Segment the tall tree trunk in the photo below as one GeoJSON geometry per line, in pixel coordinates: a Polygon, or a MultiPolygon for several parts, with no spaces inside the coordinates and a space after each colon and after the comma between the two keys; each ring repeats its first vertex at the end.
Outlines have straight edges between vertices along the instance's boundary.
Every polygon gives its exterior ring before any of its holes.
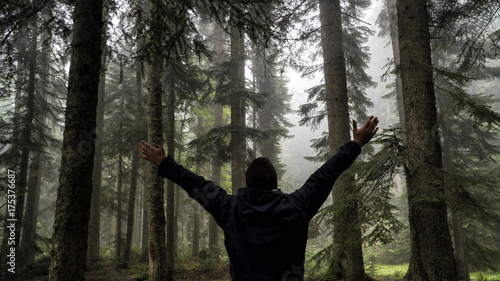
{"type": "MultiPolygon", "coordinates": [[[[162,5],[161,1],[157,0],[150,0],[150,25],[148,73],[148,142],[155,145],[157,138],[162,138],[163,131],[162,118],[162,85],[161,78],[163,67],[163,61],[160,48],[162,40],[161,22],[163,17],[161,9],[162,5]]],[[[149,279],[152,281],[160,281],[169,280],[167,269],[168,264],[167,259],[165,243],[165,223],[163,179],[158,176],[158,169],[153,163],[148,163],[148,218],[149,240],[149,279]]]]}
{"type": "Polygon", "coordinates": [[[448,226],[445,196],[443,181],[438,171],[442,168],[441,150],[437,122],[437,113],[433,82],[428,14],[426,0],[405,1],[397,0],[398,37],[400,46],[401,68],[401,74],[403,87],[404,109],[406,120],[407,142],[409,156],[408,197],[410,230],[412,254],[407,278],[413,280],[457,280],[456,265],[448,226]]]}
{"type": "Polygon", "coordinates": [[[148,243],[149,239],[148,220],[148,196],[147,181],[146,184],[143,184],[142,203],[142,217],[141,240],[141,249],[139,261],[144,262],[148,260],[148,254],[149,250],[148,243]]]}
{"type": "MultiPolygon", "coordinates": [[[[398,69],[401,63],[401,60],[399,50],[398,27],[397,24],[397,13],[396,0],[386,0],[386,2],[388,13],[390,29],[390,35],[395,69],[398,69]]],[[[399,118],[399,127],[401,130],[401,138],[404,146],[407,144],[407,137],[403,93],[403,88],[401,76],[401,71],[396,71],[395,76],[397,107],[399,118]]],[[[409,185],[409,165],[408,161],[406,161],[403,168],[404,173],[403,177],[405,184],[406,190],[409,185]]],[[[410,260],[413,255],[412,252],[414,248],[410,248],[410,260]]],[[[413,228],[414,226],[410,224],[410,232],[413,232],[413,228]]],[[[410,234],[410,246],[411,244],[411,236],[410,234]]]]}
{"type": "MultiPolygon", "coordinates": [[[[106,36],[103,36],[102,42],[101,67],[98,91],[98,98],[96,122],[96,133],[95,146],[94,167],[92,181],[93,189],[92,194],[90,215],[89,228],[88,248],[86,258],[87,269],[92,269],[96,268],[99,259],[100,243],[100,221],[101,205],[100,201],[101,195],[102,178],[103,144],[104,122],[104,111],[106,80],[105,80],[107,69],[106,36]]],[[[103,25],[103,35],[107,34],[107,25],[103,25]]],[[[103,18],[107,16],[108,13],[106,8],[103,8],[103,18]]]]}
{"type": "Polygon", "coordinates": [[[131,244],[140,247],[141,240],[142,216],[142,193],[141,193],[137,191],[140,187],[139,183],[137,183],[136,192],[136,196],[134,212],[134,218],[133,227],[132,240],[131,244]]]}
{"type": "MultiPolygon", "coordinates": [[[[115,248],[115,252],[116,254],[115,259],[119,264],[121,260],[122,248],[123,243],[122,242],[122,200],[123,194],[122,196],[123,182],[123,157],[120,151],[119,153],[118,158],[118,164],[117,171],[118,171],[116,187],[116,223],[115,228],[116,226],[115,235],[116,233],[115,242],[116,240],[115,248]]],[[[120,131],[122,131],[122,126],[120,123],[120,131]]],[[[123,103],[123,98],[122,101],[123,103]]]]}
{"type": "Polygon", "coordinates": [[[102,6],[102,0],[75,0],[73,35],[72,40],[73,51],[71,57],[66,108],[61,165],[52,242],[50,272],[48,277],[49,281],[64,280],[73,281],[84,280],[85,258],[88,235],[88,227],[92,189],[92,178],[96,121],[96,113],[98,98],[99,75],[101,64],[102,6]]]}
{"type": "MultiPolygon", "coordinates": [[[[180,233],[179,221],[181,216],[180,210],[181,202],[181,197],[182,193],[180,187],[174,184],[174,224],[173,222],[174,228],[173,253],[174,257],[177,256],[178,250],[179,233],[180,233]]],[[[183,142],[183,133],[186,120],[185,118],[180,120],[178,140],[181,145],[183,142]]],[[[177,163],[181,163],[182,159],[182,150],[178,149],[177,159],[177,163]]],[[[175,125],[175,113],[174,115],[174,127],[175,125]]]]}
{"type": "MultiPolygon", "coordinates": [[[[124,254],[124,261],[128,263],[130,260],[135,214],[135,206],[137,189],[138,175],[138,169],[139,159],[135,144],[134,145],[132,151],[133,151],[132,156],[130,187],[128,204],[127,219],[127,229],[124,254]]],[[[135,91],[136,99],[136,104],[134,120],[135,134],[137,136],[141,134],[143,110],[141,101],[143,100],[142,95],[142,63],[139,59],[136,63],[136,87],[135,91]]],[[[138,39],[137,54],[142,49],[143,45],[141,39],[138,39]]]]}
{"type": "MultiPolygon", "coordinates": [[[[193,206],[193,224],[192,247],[192,257],[194,258],[199,257],[200,249],[200,241],[201,223],[202,225],[201,216],[201,207],[196,202],[193,206]]],[[[196,133],[199,138],[201,134],[203,122],[203,117],[199,116],[197,118],[196,133]]],[[[195,165],[195,173],[200,175],[201,171],[201,165],[199,161],[195,165]]],[[[198,155],[199,154],[204,152],[197,151],[198,155]]]]}
{"type": "MultiPolygon", "coordinates": [[[[386,0],[386,5],[387,5],[389,21],[390,31],[390,35],[394,61],[394,64],[397,68],[400,64],[399,43],[398,37],[397,20],[396,0],[386,0]]],[[[399,119],[400,127],[402,131],[402,138],[404,143],[406,143],[405,123],[403,95],[401,75],[400,71],[396,71],[395,75],[396,77],[395,81],[396,89],[397,107],[399,115],[399,119]]]]}
{"type": "MultiPolygon", "coordinates": [[[[331,1],[321,0],[319,3],[321,24],[322,28],[321,37],[323,53],[326,101],[328,121],[329,143],[330,156],[334,154],[338,148],[350,140],[350,124],[348,108],[347,83],[343,42],[340,0],[331,1]]],[[[363,261],[361,233],[358,212],[358,195],[352,184],[354,177],[345,177],[338,180],[333,189],[334,202],[340,209],[334,220],[334,247],[333,260],[328,272],[327,279],[336,278],[343,278],[348,281],[366,280],[363,261]]]]}
{"type": "MultiPolygon", "coordinates": [[[[16,245],[20,245],[19,252],[19,260],[20,264],[26,264],[29,260],[34,260],[34,256],[32,244],[36,225],[33,225],[35,209],[34,211],[38,183],[37,185],[38,174],[41,158],[40,151],[34,151],[32,161],[30,165],[30,172],[29,181],[27,181],[28,166],[22,175],[23,164],[29,160],[22,157],[19,178],[24,178],[24,187],[21,180],[19,180],[17,201],[16,206],[16,216],[19,215],[17,223],[20,227],[22,223],[22,237],[18,236],[20,233],[21,227],[16,228],[16,245]],[[26,199],[26,205],[24,217],[22,215],[24,207],[24,201],[25,195],[23,191],[24,188],[27,194],[26,199]],[[25,185],[26,181],[30,184],[25,185]]],[[[25,127],[23,136],[24,140],[25,149],[22,149],[23,155],[29,158],[28,151],[31,150],[34,144],[28,145],[31,141],[32,130],[35,111],[35,100],[36,69],[38,34],[38,13],[32,18],[32,32],[30,45],[29,62],[29,71],[28,92],[27,111],[25,127]]]]}
{"type": "MultiPolygon", "coordinates": [[[[38,31],[38,13],[33,16],[32,28],[29,49],[28,65],[29,73],[27,90],[26,111],[23,122],[23,128],[21,132],[21,154],[19,171],[17,172],[16,195],[15,215],[16,223],[14,244],[21,252],[21,262],[24,262],[23,250],[24,246],[20,244],[21,238],[21,229],[24,224],[25,196],[27,189],[28,168],[29,156],[33,147],[31,139],[33,128],[33,122],[35,115],[35,102],[36,80],[37,53],[38,31]]],[[[27,231],[31,232],[31,228],[27,231]]],[[[29,247],[32,245],[26,245],[29,247]]]]}
{"type": "MultiPolygon", "coordinates": [[[[470,281],[470,277],[465,252],[465,237],[462,222],[462,214],[458,206],[452,203],[450,204],[451,214],[451,226],[454,248],[455,257],[457,266],[457,276],[458,280],[463,281],[463,280],[470,281]]],[[[452,174],[457,174],[454,163],[453,164],[452,145],[450,142],[445,129],[443,131],[443,162],[445,171],[452,174]]],[[[450,203],[458,201],[457,195],[456,191],[450,190],[448,192],[448,188],[445,188],[445,194],[450,203]]]]}
{"type": "MultiPolygon", "coordinates": [[[[167,200],[167,238],[166,242],[167,260],[168,266],[167,264],[168,275],[171,279],[174,273],[175,249],[175,184],[171,181],[167,179],[167,192],[166,196],[167,200]]],[[[167,107],[167,154],[174,158],[175,150],[175,104],[176,100],[175,93],[175,81],[172,72],[173,68],[169,66],[169,72],[168,79],[166,79],[167,87],[167,102],[166,100],[167,107]]]]}
{"type": "Polygon", "coordinates": [[[244,39],[243,35],[237,27],[231,27],[231,76],[230,80],[232,93],[231,96],[231,125],[233,128],[231,132],[231,151],[232,155],[231,164],[232,186],[232,194],[236,195],[239,188],[245,186],[244,180],[245,158],[246,151],[245,140],[243,134],[243,129],[245,125],[245,119],[244,104],[241,91],[244,91],[244,64],[245,60],[244,53],[244,39]]]}
{"type": "MultiPolygon", "coordinates": [[[[209,238],[208,236],[209,254],[210,256],[219,259],[218,245],[219,235],[219,227],[213,217],[209,215],[209,238]]],[[[226,36],[226,34],[222,28],[219,27],[214,30],[215,42],[214,51],[216,56],[214,61],[217,64],[225,61],[225,56],[226,52],[224,44],[226,36]]],[[[216,184],[221,184],[221,167],[222,165],[215,156],[212,162],[212,181],[216,184]]],[[[213,105],[214,113],[214,128],[217,128],[223,126],[223,106],[217,103],[213,105]]],[[[216,83],[224,83],[221,81],[216,81],[216,83]]],[[[219,155],[218,151],[214,154],[219,155]]],[[[220,149],[218,146],[216,149],[220,149]]],[[[217,92],[215,95],[217,96],[217,92]]]]}
{"type": "MultiPolygon", "coordinates": [[[[199,204],[195,203],[193,206],[193,225],[192,246],[192,257],[194,258],[199,257],[200,249],[200,227],[201,221],[200,223],[201,212],[199,204]]],[[[201,170],[200,162],[196,162],[195,174],[200,174],[201,170]]]]}
{"type": "MultiPolygon", "coordinates": [[[[218,242],[219,238],[220,229],[215,220],[211,215],[209,218],[209,233],[208,242],[210,255],[213,257],[219,258],[218,242]]],[[[221,165],[217,159],[213,159],[212,166],[212,181],[216,184],[221,185],[221,165]]],[[[215,128],[223,126],[223,106],[220,104],[214,104],[214,126],[215,128]]]]}
{"type": "MultiPolygon", "coordinates": [[[[25,82],[25,78],[24,71],[26,58],[26,49],[27,49],[25,40],[18,40],[16,45],[17,53],[16,57],[17,67],[16,71],[17,75],[15,84],[16,88],[14,111],[12,122],[12,148],[14,163],[11,164],[11,168],[14,172],[18,172],[19,159],[21,155],[20,152],[20,138],[21,132],[20,128],[21,120],[21,109],[23,105],[21,95],[24,91],[23,85],[25,82]]],[[[5,278],[5,274],[11,274],[7,270],[11,265],[7,266],[8,259],[7,255],[11,255],[9,240],[11,229],[7,227],[12,223],[6,219],[5,222],[3,233],[0,261],[0,277],[5,278]]],[[[27,28],[23,26],[20,29],[18,37],[22,38],[26,36],[27,28]]],[[[5,218],[9,218],[12,211],[10,210],[8,205],[5,205],[5,218]]],[[[9,200],[13,200],[10,197],[9,200]]]]}

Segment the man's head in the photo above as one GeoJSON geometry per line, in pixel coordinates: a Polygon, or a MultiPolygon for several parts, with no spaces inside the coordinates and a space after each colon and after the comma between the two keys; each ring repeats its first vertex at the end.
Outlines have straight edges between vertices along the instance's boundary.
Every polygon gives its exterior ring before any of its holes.
{"type": "Polygon", "coordinates": [[[247,188],[259,189],[264,190],[271,190],[277,188],[277,174],[275,169],[271,162],[268,158],[260,157],[252,161],[248,167],[245,174],[246,178],[246,184],[247,188]]]}

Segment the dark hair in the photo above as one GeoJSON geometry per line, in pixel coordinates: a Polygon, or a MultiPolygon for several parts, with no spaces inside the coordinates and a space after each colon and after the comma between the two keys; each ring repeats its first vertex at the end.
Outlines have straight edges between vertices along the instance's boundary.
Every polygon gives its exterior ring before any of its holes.
{"type": "Polygon", "coordinates": [[[248,167],[245,174],[246,178],[246,182],[247,188],[259,189],[264,190],[271,190],[277,188],[277,174],[275,169],[271,162],[268,158],[263,157],[259,157],[252,161],[248,167]]]}

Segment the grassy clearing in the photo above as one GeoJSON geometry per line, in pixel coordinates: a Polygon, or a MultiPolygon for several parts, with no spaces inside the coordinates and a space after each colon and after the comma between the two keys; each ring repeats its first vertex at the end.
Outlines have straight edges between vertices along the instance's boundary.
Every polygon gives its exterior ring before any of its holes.
{"type": "Polygon", "coordinates": [[[377,279],[394,279],[403,278],[406,273],[408,269],[408,264],[396,265],[388,265],[372,264],[374,265],[369,265],[365,267],[365,269],[366,273],[373,277],[377,279]]]}
{"type": "MultiPolygon", "coordinates": [[[[369,265],[365,267],[366,273],[375,278],[379,280],[385,280],[390,279],[390,280],[403,278],[406,273],[408,269],[408,264],[396,265],[385,265],[375,264],[373,265],[369,265]]],[[[500,272],[490,272],[492,271],[484,272],[479,272],[470,273],[471,281],[500,281],[500,272]]]]}
{"type": "Polygon", "coordinates": [[[470,273],[471,280],[478,281],[500,281],[500,272],[494,272],[489,271],[485,272],[476,272],[470,273]]]}

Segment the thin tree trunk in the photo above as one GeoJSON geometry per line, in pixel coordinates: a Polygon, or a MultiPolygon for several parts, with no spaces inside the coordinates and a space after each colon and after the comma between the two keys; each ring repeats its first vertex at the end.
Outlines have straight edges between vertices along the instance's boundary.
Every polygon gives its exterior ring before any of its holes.
{"type": "MultiPolygon", "coordinates": [[[[216,257],[217,261],[219,258],[219,250],[218,248],[220,232],[219,227],[216,222],[214,218],[210,215],[209,222],[209,236],[208,238],[209,252],[212,257],[216,257]]],[[[217,128],[223,126],[223,106],[219,104],[214,104],[214,127],[217,128]]],[[[217,159],[214,159],[212,165],[212,181],[216,184],[221,185],[221,165],[217,159]]]]}
{"type": "MultiPolygon", "coordinates": [[[[320,17],[322,28],[321,36],[324,64],[326,103],[328,120],[329,146],[330,155],[334,154],[339,147],[350,141],[350,124],[348,107],[347,84],[345,61],[343,46],[343,34],[341,18],[341,8],[339,0],[329,1],[322,0],[319,2],[320,8],[320,17]]],[[[334,204],[342,208],[334,220],[334,254],[326,279],[337,278],[343,278],[348,281],[366,280],[363,259],[361,233],[358,212],[358,195],[353,185],[354,177],[344,177],[336,181],[333,191],[334,204]]]]}
{"type": "MultiPolygon", "coordinates": [[[[179,238],[178,240],[180,230],[179,226],[179,222],[181,215],[179,210],[180,208],[181,198],[180,200],[182,193],[180,187],[176,185],[174,185],[175,206],[174,217],[174,246],[173,255],[177,257],[178,249],[178,244],[179,238]]],[[[186,119],[184,118],[180,121],[179,136],[179,143],[183,144],[183,135],[184,127],[186,119]]],[[[182,159],[182,153],[181,149],[178,149],[178,153],[177,160],[178,163],[181,163],[182,159]]],[[[174,124],[175,126],[175,121],[174,124]]]]}
{"type": "MultiPolygon", "coordinates": [[[[148,218],[149,240],[149,280],[154,281],[160,281],[169,280],[167,269],[168,264],[167,259],[165,243],[165,223],[163,179],[158,176],[158,169],[153,163],[148,163],[148,218]]],[[[161,23],[163,15],[161,13],[161,1],[157,0],[150,0],[150,32],[148,72],[148,142],[155,145],[158,138],[162,138],[163,133],[162,116],[162,86],[161,77],[163,69],[163,61],[160,48],[162,37],[161,23]]]]}
{"type": "MultiPolygon", "coordinates": [[[[465,237],[462,219],[462,212],[455,204],[451,203],[450,205],[451,213],[451,228],[453,235],[452,235],[454,247],[454,251],[457,268],[457,278],[461,281],[470,281],[470,277],[465,250],[465,237]]],[[[453,163],[452,146],[447,135],[446,130],[443,130],[443,160],[444,168],[448,173],[455,174],[457,172],[453,163]]],[[[458,201],[457,191],[445,189],[445,194],[450,203],[458,201]]]]}
{"type": "Polygon", "coordinates": [[[455,249],[455,255],[457,266],[457,274],[458,280],[464,281],[462,280],[470,281],[470,276],[468,268],[467,257],[465,253],[465,233],[464,233],[462,217],[463,217],[461,210],[452,210],[452,226],[453,234],[455,249]]]}
{"type": "MultiPolygon", "coordinates": [[[[141,237],[142,231],[141,233],[142,223],[142,202],[143,198],[142,197],[142,193],[138,192],[137,189],[140,189],[139,184],[137,182],[135,206],[134,211],[134,219],[133,228],[132,243],[130,244],[140,247],[141,241],[141,237]]],[[[131,252],[132,254],[132,249],[131,252]]]]}
{"type": "MultiPolygon", "coordinates": [[[[134,145],[132,151],[133,151],[132,155],[130,187],[128,204],[127,229],[124,254],[124,261],[128,263],[130,262],[133,232],[134,228],[135,210],[138,176],[139,158],[135,144],[134,145]]],[[[142,118],[143,114],[141,101],[143,100],[142,95],[142,62],[138,60],[136,63],[136,82],[135,86],[136,104],[134,120],[135,132],[136,136],[140,135],[142,123],[142,118]]],[[[137,49],[137,53],[141,50],[143,46],[142,42],[139,38],[137,49]]]]}
{"type": "MultiPolygon", "coordinates": [[[[118,159],[118,172],[116,188],[116,198],[117,202],[116,207],[116,228],[115,232],[116,234],[115,238],[116,244],[115,252],[116,254],[115,259],[119,264],[121,260],[122,246],[122,197],[122,193],[123,184],[122,186],[123,178],[123,158],[121,152],[119,152],[118,159]]],[[[122,129],[120,123],[120,132],[122,129]]]]}
{"type": "Polygon", "coordinates": [[[102,7],[102,0],[75,0],[74,21],[72,43],[73,49],[71,57],[66,108],[66,113],[59,184],[57,195],[54,229],[52,239],[51,262],[48,280],[52,281],[67,280],[75,281],[84,280],[85,256],[87,248],[88,228],[92,190],[92,177],[94,154],[96,119],[96,113],[98,98],[98,88],[101,63],[102,7]]]}
{"type": "MultiPolygon", "coordinates": [[[[396,0],[386,0],[386,3],[388,11],[390,30],[390,35],[391,39],[394,62],[395,68],[399,67],[401,59],[399,53],[399,45],[397,23],[397,19],[396,0]]],[[[396,77],[395,81],[396,87],[397,109],[398,109],[399,117],[400,127],[402,131],[402,138],[404,143],[406,143],[405,123],[403,95],[401,75],[400,71],[396,71],[395,75],[396,77]]]]}
{"type": "MultiPolygon", "coordinates": [[[[193,225],[192,246],[192,257],[195,258],[199,257],[200,249],[200,217],[201,213],[199,204],[195,203],[193,207],[193,225]]],[[[195,173],[198,174],[201,172],[201,167],[198,161],[196,164],[195,173]]]]}
{"type": "MultiPolygon", "coordinates": [[[[16,58],[17,64],[17,70],[16,68],[17,75],[15,84],[16,86],[16,90],[14,112],[12,123],[13,123],[12,130],[12,149],[14,162],[11,167],[12,171],[17,172],[17,168],[19,164],[20,152],[20,132],[22,99],[21,95],[24,91],[23,85],[25,79],[23,70],[24,66],[26,45],[24,40],[19,40],[18,44],[16,44],[17,54],[16,58]]],[[[9,240],[11,229],[7,227],[12,223],[6,219],[5,221],[2,241],[2,245],[0,259],[0,277],[4,278],[6,274],[10,274],[7,270],[13,266],[7,264],[8,260],[7,255],[11,255],[9,240]]],[[[5,206],[5,218],[9,218],[11,211],[7,203],[5,206]]],[[[26,27],[22,27],[18,36],[22,38],[26,31],[26,27]]],[[[8,198],[8,200],[14,200],[16,199],[8,198]]]]}
{"type": "MultiPolygon", "coordinates": [[[[210,256],[219,259],[218,243],[219,237],[219,227],[212,216],[209,216],[209,233],[208,237],[209,253],[210,256]]],[[[219,27],[214,30],[215,42],[216,40],[214,48],[216,57],[215,60],[216,63],[220,63],[225,60],[225,47],[224,45],[226,34],[222,28],[219,27]]],[[[216,184],[221,184],[221,165],[219,160],[215,156],[212,163],[212,181],[216,184]]],[[[214,104],[214,127],[217,128],[223,126],[223,106],[220,104],[214,104]]],[[[216,81],[216,83],[222,83],[222,81],[216,81]]],[[[221,149],[217,147],[216,149],[221,149]]],[[[219,153],[217,151],[216,155],[219,153]]]]}
{"type": "Polygon", "coordinates": [[[146,184],[143,184],[142,203],[142,217],[141,240],[141,251],[139,260],[140,262],[144,262],[148,260],[148,254],[149,250],[148,243],[149,239],[148,220],[148,202],[147,200],[148,196],[147,181],[149,180],[146,180],[146,184]]]}
{"type": "MultiPolygon", "coordinates": [[[[39,179],[38,175],[41,159],[41,151],[34,151],[32,161],[30,165],[30,173],[26,190],[26,208],[23,220],[19,221],[18,222],[20,226],[22,221],[22,237],[16,236],[17,239],[21,238],[21,243],[18,244],[19,240],[16,241],[16,245],[20,245],[19,262],[22,264],[26,264],[34,260],[34,254],[32,245],[34,237],[34,232],[36,229],[36,225],[33,225],[34,219],[36,194],[38,186],[37,179],[39,179]]],[[[28,101],[27,115],[32,115],[26,117],[31,118],[31,121],[26,120],[25,126],[29,125],[30,129],[27,141],[31,143],[31,129],[34,116],[35,83],[37,51],[38,33],[38,14],[33,17],[32,33],[30,45],[29,66],[28,99],[33,99],[32,101],[28,101]],[[30,110],[33,112],[30,114],[30,110]]],[[[24,202],[24,194],[21,192],[18,196],[18,201],[22,200],[23,204],[17,205],[22,202],[17,202],[16,206],[16,212],[22,214],[24,202]]],[[[18,232],[17,235],[20,235],[20,229],[16,228],[18,232]]],[[[25,175],[25,183],[26,181],[26,173],[25,175]]]]}
{"type": "MultiPolygon", "coordinates": [[[[200,206],[196,202],[193,206],[193,233],[191,243],[192,241],[192,257],[195,258],[199,257],[200,249],[200,239],[201,219],[200,221],[201,213],[200,206]]],[[[203,117],[199,116],[197,118],[196,133],[199,136],[201,133],[203,121],[203,117]]],[[[195,166],[195,173],[200,175],[201,171],[201,166],[199,160],[195,166]]],[[[203,152],[197,151],[198,154],[203,152]]]]}
{"type": "Polygon", "coordinates": [[[415,281],[434,280],[457,280],[456,265],[449,230],[443,181],[438,171],[442,166],[440,141],[437,125],[437,113],[433,82],[428,14],[426,0],[405,1],[397,0],[398,37],[400,46],[399,52],[401,59],[401,71],[409,157],[408,195],[409,217],[412,253],[407,278],[415,281]]]}
{"type": "Polygon", "coordinates": [[[244,172],[246,148],[244,137],[242,133],[243,130],[245,117],[244,112],[244,105],[241,92],[244,88],[244,40],[243,35],[237,27],[231,27],[231,83],[231,90],[233,91],[231,95],[231,125],[233,128],[231,132],[231,151],[232,155],[231,164],[232,186],[232,194],[237,194],[238,189],[244,186],[244,172]]]}
{"type": "MultiPolygon", "coordinates": [[[[19,171],[17,172],[16,195],[15,215],[16,223],[14,245],[17,245],[19,250],[21,251],[20,261],[24,263],[24,246],[20,244],[21,238],[21,230],[24,225],[25,195],[26,191],[30,192],[27,186],[29,156],[33,146],[31,139],[33,128],[33,122],[35,115],[35,101],[36,79],[37,53],[38,31],[38,13],[33,18],[30,42],[28,64],[29,73],[27,90],[26,109],[26,113],[24,117],[23,128],[21,132],[21,155],[19,171]]],[[[28,229],[28,235],[31,235],[32,229],[28,229]]],[[[34,189],[32,194],[34,195],[35,191],[34,189]]],[[[32,245],[25,245],[29,247],[32,245]]]]}
{"type": "MultiPolygon", "coordinates": [[[[173,276],[174,272],[175,250],[175,185],[171,180],[167,180],[166,194],[167,202],[167,238],[166,242],[167,260],[168,266],[167,264],[168,275],[173,276]]],[[[173,67],[170,67],[167,82],[167,102],[166,100],[167,108],[167,154],[174,158],[175,150],[175,83],[172,71],[173,67]]]]}

